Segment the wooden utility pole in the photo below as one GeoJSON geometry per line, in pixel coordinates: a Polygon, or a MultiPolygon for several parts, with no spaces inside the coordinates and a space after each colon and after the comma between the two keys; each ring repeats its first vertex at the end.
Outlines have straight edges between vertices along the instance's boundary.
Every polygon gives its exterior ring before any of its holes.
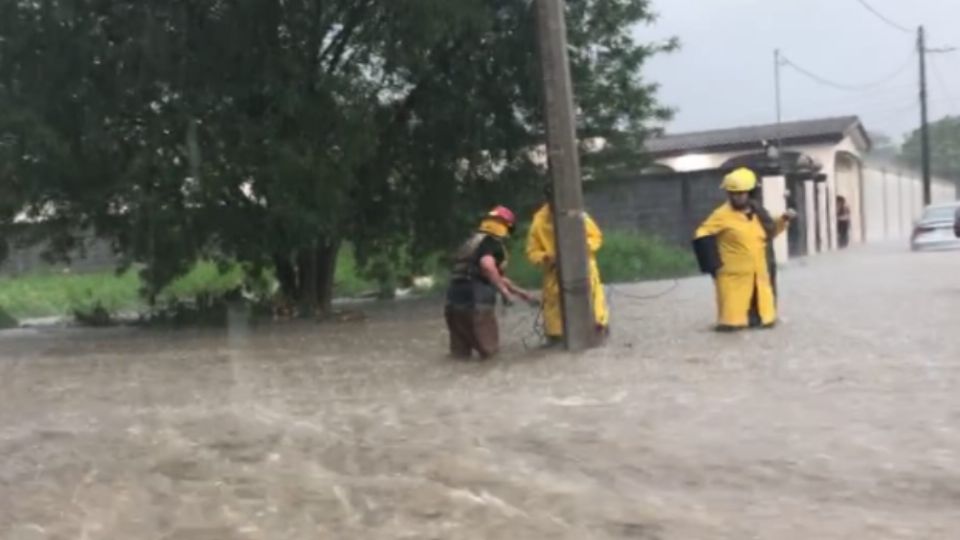
{"type": "Polygon", "coordinates": [[[553,214],[564,325],[564,336],[567,350],[580,351],[596,345],[598,340],[594,319],[589,273],[583,201],[572,84],[567,47],[564,0],[535,0],[536,6],[539,50],[542,68],[549,163],[554,189],[553,214]]]}
{"type": "Polygon", "coordinates": [[[920,78],[921,138],[921,159],[922,167],[923,199],[925,206],[932,203],[932,190],[930,146],[928,110],[926,66],[926,59],[927,51],[924,26],[920,26],[918,30],[918,47],[920,78]]]}

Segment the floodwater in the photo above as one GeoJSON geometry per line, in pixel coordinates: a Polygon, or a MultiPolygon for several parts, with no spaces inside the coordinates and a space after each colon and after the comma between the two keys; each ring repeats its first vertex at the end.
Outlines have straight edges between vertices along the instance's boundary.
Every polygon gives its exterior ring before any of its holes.
{"type": "Polygon", "coordinates": [[[429,302],[409,302],[372,310],[367,321],[251,327],[239,316],[226,331],[22,330],[0,334],[0,538],[5,540],[74,539],[162,540],[297,539],[925,539],[955,539],[960,530],[960,253],[911,254],[891,247],[802,260],[781,272],[783,323],[777,330],[735,335],[712,334],[712,288],[706,279],[616,287],[610,291],[616,325],[610,345],[582,356],[526,351],[535,313],[518,307],[502,320],[506,353],[494,363],[446,361],[440,307],[429,302]]]}

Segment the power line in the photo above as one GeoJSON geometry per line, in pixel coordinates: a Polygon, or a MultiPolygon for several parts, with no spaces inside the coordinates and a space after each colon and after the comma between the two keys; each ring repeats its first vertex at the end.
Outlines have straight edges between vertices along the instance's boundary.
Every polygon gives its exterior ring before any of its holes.
{"type": "Polygon", "coordinates": [[[914,30],[910,29],[903,25],[897,23],[876,9],[865,0],[855,0],[866,9],[881,20],[891,27],[904,33],[913,34],[914,30]]]}
{"type": "Polygon", "coordinates": [[[890,74],[874,82],[862,84],[850,84],[834,82],[811,71],[799,65],[781,54],[782,64],[792,68],[799,73],[823,85],[837,89],[847,91],[858,91],[875,89],[882,86],[904,73],[912,64],[915,54],[912,50],[906,61],[890,74]]]}
{"type": "Polygon", "coordinates": [[[948,101],[955,106],[960,106],[960,102],[955,97],[938,67],[938,64],[935,58],[931,58],[930,64],[936,78],[948,101]]]}

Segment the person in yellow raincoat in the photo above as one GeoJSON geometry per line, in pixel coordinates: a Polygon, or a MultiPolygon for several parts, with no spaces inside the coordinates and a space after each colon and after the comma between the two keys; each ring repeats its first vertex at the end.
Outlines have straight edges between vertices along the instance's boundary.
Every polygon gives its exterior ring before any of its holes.
{"type": "MultiPolygon", "coordinates": [[[[552,188],[548,185],[544,191],[548,201],[536,212],[527,238],[526,253],[528,260],[543,271],[542,302],[545,335],[549,345],[558,344],[563,338],[563,318],[560,293],[559,277],[556,265],[557,257],[555,233],[551,204],[552,196],[552,188]]],[[[603,235],[596,223],[587,215],[585,219],[586,234],[588,249],[591,297],[597,331],[601,336],[607,336],[609,327],[609,314],[596,256],[603,244],[603,235]]]]}
{"type": "MultiPolygon", "coordinates": [[[[776,304],[767,263],[767,242],[772,240],[751,203],[749,193],[757,187],[757,178],[754,172],[745,168],[740,168],[727,175],[723,181],[722,187],[728,194],[728,201],[715,210],[696,230],[695,239],[715,237],[720,266],[714,273],[718,314],[717,330],[730,331],[751,327],[751,312],[761,327],[773,327],[777,320],[776,304]]],[[[777,236],[785,230],[794,214],[791,209],[774,222],[773,236],[777,236]]]]}

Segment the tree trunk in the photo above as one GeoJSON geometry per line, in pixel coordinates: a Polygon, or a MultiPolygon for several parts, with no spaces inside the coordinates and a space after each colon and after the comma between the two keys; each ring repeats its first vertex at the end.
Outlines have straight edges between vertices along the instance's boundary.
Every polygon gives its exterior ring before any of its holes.
{"type": "Polygon", "coordinates": [[[297,255],[297,261],[300,289],[300,313],[302,317],[307,318],[316,316],[318,304],[317,269],[318,271],[317,250],[313,245],[300,250],[297,255]]]}
{"type": "Polygon", "coordinates": [[[317,306],[321,314],[326,315],[331,313],[334,294],[336,264],[340,246],[340,240],[326,240],[320,242],[317,252],[317,265],[318,271],[316,275],[317,306]]]}
{"type": "Polygon", "coordinates": [[[315,245],[297,250],[294,257],[274,253],[273,259],[276,276],[282,292],[286,299],[295,303],[303,317],[311,317],[317,315],[327,315],[331,312],[334,293],[334,284],[337,259],[341,241],[324,238],[319,238],[315,245]]]}
{"type": "Polygon", "coordinates": [[[286,301],[293,301],[299,298],[299,289],[297,277],[297,271],[295,267],[292,263],[289,254],[283,254],[275,253],[273,257],[275,276],[279,284],[281,293],[286,301]]]}

